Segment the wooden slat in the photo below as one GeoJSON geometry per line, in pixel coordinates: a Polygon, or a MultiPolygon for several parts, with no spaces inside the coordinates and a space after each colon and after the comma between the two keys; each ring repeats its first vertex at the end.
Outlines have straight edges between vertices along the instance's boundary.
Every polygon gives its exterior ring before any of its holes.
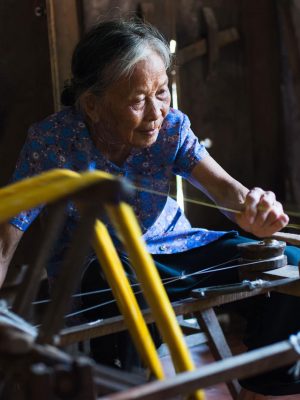
{"type": "Polygon", "coordinates": [[[148,400],[165,400],[174,396],[185,395],[192,392],[200,387],[203,388],[211,386],[221,382],[226,382],[234,378],[242,378],[247,377],[269,370],[270,367],[275,368],[290,364],[299,359],[299,354],[296,353],[288,341],[284,341],[269,346],[227,359],[219,361],[209,365],[204,366],[195,371],[179,374],[172,378],[161,381],[156,381],[119,393],[98,398],[98,400],[135,400],[139,399],[148,400]]]}
{"type": "MultiPolygon", "coordinates": [[[[108,318],[97,322],[84,324],[69,328],[63,329],[60,333],[58,343],[61,346],[65,346],[80,341],[82,341],[101,336],[126,330],[126,327],[122,316],[115,316],[117,317],[108,318]]],[[[201,311],[206,309],[256,296],[256,295],[268,293],[273,288],[267,287],[269,288],[258,289],[248,292],[242,292],[223,295],[206,298],[200,300],[189,298],[172,304],[176,315],[184,315],[201,311]]],[[[145,320],[148,323],[155,322],[149,310],[144,310],[143,313],[145,320]]],[[[298,280],[294,283],[295,287],[294,290],[297,290],[300,294],[300,281],[298,280]]],[[[291,280],[288,286],[293,284],[294,280],[291,280]]],[[[281,284],[278,289],[276,286],[276,290],[281,289],[281,284]]],[[[273,285],[277,286],[276,281],[273,285]]]]}
{"type": "Polygon", "coordinates": [[[277,240],[281,240],[293,245],[300,246],[300,235],[298,234],[294,234],[283,232],[278,232],[274,234],[271,237],[277,240]]]}
{"type": "Polygon", "coordinates": [[[54,106],[55,111],[60,110],[60,94],[64,85],[64,81],[71,78],[71,73],[70,69],[72,52],[79,39],[81,28],[79,25],[78,6],[76,1],[72,0],[66,0],[62,1],[58,0],[46,0],[48,26],[48,30],[50,57],[54,106]]]}
{"type": "MultiPolygon", "coordinates": [[[[223,332],[213,308],[211,308],[195,314],[200,325],[203,329],[209,339],[209,347],[215,359],[218,360],[224,359],[232,357],[232,353],[230,348],[223,333],[223,332]]],[[[228,389],[231,394],[233,399],[237,399],[239,393],[241,389],[240,385],[236,379],[231,379],[227,384],[228,389]]]]}
{"type": "MultiPolygon", "coordinates": [[[[178,50],[177,56],[176,58],[177,64],[181,65],[190,61],[197,57],[200,57],[206,54],[208,48],[206,38],[198,41],[191,45],[187,46],[182,49],[178,50]]],[[[218,37],[219,47],[223,47],[238,40],[239,40],[239,34],[236,28],[230,28],[225,30],[218,33],[218,37]]]]}

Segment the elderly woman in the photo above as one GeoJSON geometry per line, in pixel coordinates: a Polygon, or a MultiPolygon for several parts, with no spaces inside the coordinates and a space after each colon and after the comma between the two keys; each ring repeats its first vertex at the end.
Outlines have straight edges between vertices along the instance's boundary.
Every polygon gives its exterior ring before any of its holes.
{"type": "MultiPolygon", "coordinates": [[[[229,217],[243,230],[259,237],[269,236],[287,225],[288,218],[274,194],[258,188],[248,189],[225,172],[222,168],[207,152],[191,129],[188,117],[181,112],[170,107],[170,97],[167,72],[171,62],[171,57],[167,43],[153,27],[139,22],[111,21],[100,23],[84,36],[75,49],[72,61],[72,81],[62,94],[63,110],[32,126],[16,167],[13,180],[18,180],[52,168],[66,168],[78,171],[94,168],[127,178],[151,191],[138,190],[131,201],[139,220],[148,249],[153,256],[162,278],[177,277],[211,265],[218,264],[238,256],[236,244],[250,240],[239,236],[237,232],[209,231],[192,227],[176,202],[168,196],[170,182],[174,174],[181,175],[207,195],[219,206],[239,210],[239,214],[227,213],[229,217]]],[[[263,319],[259,322],[269,326],[256,326],[258,336],[250,344],[251,348],[286,338],[288,334],[297,330],[299,322],[289,318],[282,324],[273,317],[268,319],[268,312],[276,307],[292,309],[298,305],[289,298],[276,295],[265,301],[263,319]]],[[[38,208],[21,214],[2,227],[1,283],[4,278],[9,261],[21,236],[42,209],[38,208]]],[[[49,278],[54,280],[59,272],[60,261],[77,217],[76,210],[71,204],[68,209],[69,220],[61,243],[48,267],[49,278]]],[[[171,298],[177,298],[185,295],[203,279],[195,276],[175,281],[166,287],[171,298]]],[[[206,276],[205,285],[237,281],[236,272],[228,272],[206,276]]],[[[99,269],[94,268],[93,255],[91,254],[89,272],[83,279],[83,287],[91,289],[93,282],[100,282],[100,274],[97,279],[91,278],[99,269]]],[[[300,253],[296,248],[288,247],[286,252],[291,264],[299,264],[300,253]]],[[[131,274],[129,261],[120,248],[121,257],[127,272],[131,274]]],[[[102,360],[104,345],[94,348],[95,356],[102,360]]]]}

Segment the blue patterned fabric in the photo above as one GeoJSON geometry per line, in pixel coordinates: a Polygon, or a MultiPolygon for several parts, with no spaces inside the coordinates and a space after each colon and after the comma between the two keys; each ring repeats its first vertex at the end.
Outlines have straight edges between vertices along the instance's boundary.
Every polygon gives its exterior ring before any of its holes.
{"type": "MultiPolygon", "coordinates": [[[[134,148],[128,158],[121,167],[114,164],[104,157],[95,146],[81,114],[73,108],[66,108],[31,127],[25,144],[23,148],[12,180],[14,181],[40,173],[53,168],[65,168],[77,171],[82,171],[94,168],[108,172],[115,175],[126,177],[137,185],[151,191],[138,190],[130,201],[140,223],[149,252],[155,254],[170,254],[184,251],[205,245],[221,237],[226,232],[209,231],[205,229],[192,228],[189,222],[175,200],[168,196],[172,175],[177,174],[187,179],[194,168],[208,153],[191,130],[188,117],[178,110],[171,109],[164,121],[157,140],[152,146],[142,149],[134,148]],[[164,193],[162,195],[153,192],[164,193]]],[[[10,223],[25,231],[42,209],[42,205],[38,208],[24,212],[12,219],[10,223]]],[[[69,221],[68,226],[70,232],[77,215],[77,211],[71,203],[68,208],[69,221]]]]}

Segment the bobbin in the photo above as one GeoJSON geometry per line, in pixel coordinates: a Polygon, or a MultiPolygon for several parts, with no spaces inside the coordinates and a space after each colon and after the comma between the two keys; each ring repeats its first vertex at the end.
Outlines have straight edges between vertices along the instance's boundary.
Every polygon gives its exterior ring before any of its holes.
{"type": "Polygon", "coordinates": [[[241,269],[246,269],[249,271],[265,271],[283,267],[283,266],[287,265],[287,257],[283,254],[286,246],[285,242],[276,240],[271,238],[268,238],[261,241],[238,244],[237,247],[240,253],[241,257],[239,261],[241,264],[249,262],[261,261],[260,263],[249,265],[242,266],[241,269]]]}

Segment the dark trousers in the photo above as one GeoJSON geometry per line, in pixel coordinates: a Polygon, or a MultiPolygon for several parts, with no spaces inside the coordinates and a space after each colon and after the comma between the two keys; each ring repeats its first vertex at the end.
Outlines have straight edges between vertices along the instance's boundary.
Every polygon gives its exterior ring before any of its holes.
{"type": "MultiPolygon", "coordinates": [[[[238,282],[238,269],[229,269],[221,271],[195,275],[182,279],[172,280],[181,277],[238,258],[239,254],[236,244],[248,242],[252,240],[233,233],[229,233],[220,239],[205,246],[180,253],[168,255],[153,255],[154,260],[171,301],[177,300],[188,297],[192,288],[238,282]]],[[[259,296],[237,305],[237,310],[242,309],[243,314],[247,319],[247,329],[245,342],[249,349],[253,349],[279,341],[287,339],[290,335],[300,330],[300,298],[274,293],[269,297],[259,296]]],[[[139,359],[126,332],[102,338],[98,338],[91,341],[92,354],[96,361],[112,365],[115,359],[121,360],[122,367],[126,369],[139,364],[139,359]]],[[[263,394],[279,394],[300,393],[300,387],[287,372],[287,367],[241,382],[245,387],[263,394]]],[[[98,262],[92,262],[82,280],[82,291],[89,291],[108,287],[101,273],[98,262]]],[[[94,320],[119,314],[116,304],[113,302],[90,312],[87,316],[89,320],[94,320]]],[[[83,298],[84,306],[89,306],[114,300],[110,292],[106,292],[92,297],[83,298]]],[[[286,252],[289,264],[298,265],[300,261],[300,249],[287,245],[286,252]]],[[[126,256],[121,254],[122,262],[132,284],[137,285],[134,273],[126,256]]],[[[160,343],[159,336],[154,326],[150,326],[157,345],[160,343]]],[[[137,297],[141,308],[148,306],[140,293],[137,297]]],[[[134,285],[134,291],[138,293],[139,287],[134,285]]]]}

